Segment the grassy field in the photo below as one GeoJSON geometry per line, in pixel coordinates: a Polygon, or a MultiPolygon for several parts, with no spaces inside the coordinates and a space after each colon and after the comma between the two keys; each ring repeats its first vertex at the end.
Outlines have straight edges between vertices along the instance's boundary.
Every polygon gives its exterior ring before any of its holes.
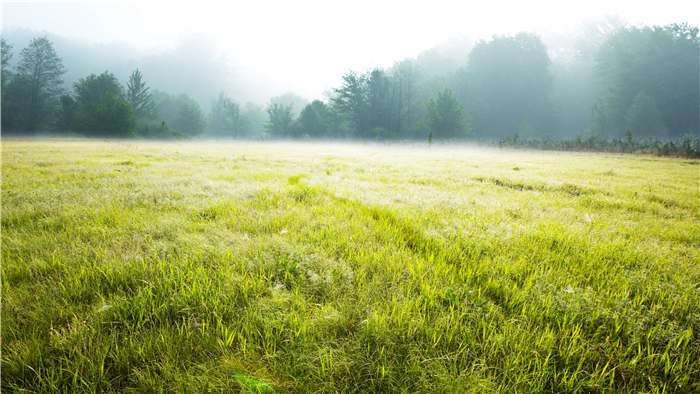
{"type": "Polygon", "coordinates": [[[700,161],[646,156],[486,150],[467,147],[289,143],[163,142],[6,139],[2,141],[2,390],[176,392],[230,391],[451,392],[474,391],[582,392],[601,391],[700,392],[700,161]]]}

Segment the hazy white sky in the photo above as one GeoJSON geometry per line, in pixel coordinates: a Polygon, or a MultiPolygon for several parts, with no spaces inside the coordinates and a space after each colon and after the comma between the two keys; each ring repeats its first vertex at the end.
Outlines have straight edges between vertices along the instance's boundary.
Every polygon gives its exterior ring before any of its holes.
{"type": "Polygon", "coordinates": [[[322,92],[337,83],[341,74],[348,69],[363,70],[373,66],[386,66],[455,37],[486,38],[494,34],[504,34],[522,31],[565,31],[586,20],[615,15],[632,24],[663,24],[682,21],[700,25],[700,8],[697,1],[613,1],[609,0],[569,1],[513,1],[491,0],[473,1],[348,1],[215,1],[198,0],[194,1],[72,1],[3,1],[3,27],[20,27],[49,32],[92,42],[120,42],[144,50],[160,49],[173,46],[178,40],[192,34],[203,35],[210,38],[226,56],[268,78],[283,90],[296,91],[308,97],[320,96],[322,92]]]}

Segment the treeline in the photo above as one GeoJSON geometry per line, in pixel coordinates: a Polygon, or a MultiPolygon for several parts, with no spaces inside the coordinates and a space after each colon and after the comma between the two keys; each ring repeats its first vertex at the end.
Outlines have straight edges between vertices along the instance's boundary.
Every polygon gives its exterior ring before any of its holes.
{"type": "Polygon", "coordinates": [[[582,141],[594,141],[591,146],[605,146],[623,151],[633,145],[627,141],[667,141],[673,146],[685,146],[682,140],[686,137],[695,147],[700,125],[699,65],[700,41],[697,27],[685,24],[650,27],[618,27],[605,33],[601,39],[580,45],[566,58],[552,57],[539,36],[527,33],[497,37],[476,44],[465,56],[464,66],[439,73],[426,70],[414,59],[404,60],[389,68],[345,73],[341,82],[325,99],[308,102],[291,94],[272,99],[265,108],[251,103],[243,105],[221,93],[206,116],[197,102],[186,95],[174,95],[150,90],[139,71],[135,69],[124,87],[110,72],[87,76],[75,82],[71,92],[63,91],[61,77],[65,71],[60,58],[46,38],[37,38],[21,51],[16,67],[10,67],[12,48],[2,41],[2,131],[32,132],[46,130],[108,136],[187,137],[204,133],[221,137],[338,138],[393,140],[400,139],[438,140],[467,139],[512,145],[577,146],[582,141]]]}
{"type": "MultiPolygon", "coordinates": [[[[285,128],[274,128],[277,133],[295,136],[308,130],[325,130],[324,136],[348,136],[358,138],[463,138],[496,141],[509,137],[514,141],[592,138],[599,142],[632,135],[636,139],[654,138],[669,139],[698,135],[700,123],[699,67],[700,40],[697,28],[683,23],[668,26],[619,28],[611,32],[596,47],[577,51],[572,58],[555,65],[539,36],[525,33],[482,41],[471,49],[466,66],[446,75],[427,75],[410,59],[385,70],[379,68],[363,74],[350,72],[343,76],[342,85],[335,89],[327,105],[316,103],[303,111],[312,113],[285,128]]],[[[272,115],[286,115],[283,110],[274,109],[272,115]]]]}
{"type": "Polygon", "coordinates": [[[205,115],[199,103],[186,94],[174,95],[159,91],[151,91],[138,68],[133,71],[124,85],[109,71],[89,75],[76,81],[68,92],[65,88],[62,77],[66,71],[50,40],[42,37],[33,39],[20,53],[19,59],[14,69],[10,64],[13,57],[13,47],[3,39],[1,43],[2,65],[2,132],[30,134],[38,132],[73,133],[88,136],[174,138],[190,137],[202,134],[210,125],[232,137],[242,137],[262,133],[265,109],[249,103],[244,110],[223,94],[218,99],[209,116],[205,115]]]}

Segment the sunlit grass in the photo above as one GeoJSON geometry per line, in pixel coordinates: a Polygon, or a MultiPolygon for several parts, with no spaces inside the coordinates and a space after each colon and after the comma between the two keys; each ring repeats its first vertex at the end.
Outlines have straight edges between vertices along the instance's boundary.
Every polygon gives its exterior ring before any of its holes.
{"type": "Polygon", "coordinates": [[[668,391],[700,391],[700,288],[700,201],[698,161],[644,156],[486,150],[461,147],[336,144],[125,142],[8,139],[2,141],[2,390],[52,391],[365,391],[668,391]]]}

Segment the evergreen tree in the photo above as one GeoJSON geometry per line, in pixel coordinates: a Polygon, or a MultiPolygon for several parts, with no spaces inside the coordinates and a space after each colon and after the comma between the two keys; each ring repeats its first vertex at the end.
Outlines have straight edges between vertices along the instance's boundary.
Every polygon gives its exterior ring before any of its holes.
{"type": "Polygon", "coordinates": [[[364,137],[368,135],[370,127],[368,120],[368,114],[371,109],[368,103],[367,92],[367,78],[354,72],[349,72],[342,76],[343,82],[341,87],[334,90],[335,95],[331,101],[336,112],[349,122],[352,133],[357,137],[364,137]]]}
{"type": "Polygon", "coordinates": [[[155,104],[149,91],[149,87],[144,82],[140,71],[137,69],[132,72],[127,83],[127,88],[126,99],[131,105],[136,117],[148,119],[153,118],[155,114],[155,104]]]}

